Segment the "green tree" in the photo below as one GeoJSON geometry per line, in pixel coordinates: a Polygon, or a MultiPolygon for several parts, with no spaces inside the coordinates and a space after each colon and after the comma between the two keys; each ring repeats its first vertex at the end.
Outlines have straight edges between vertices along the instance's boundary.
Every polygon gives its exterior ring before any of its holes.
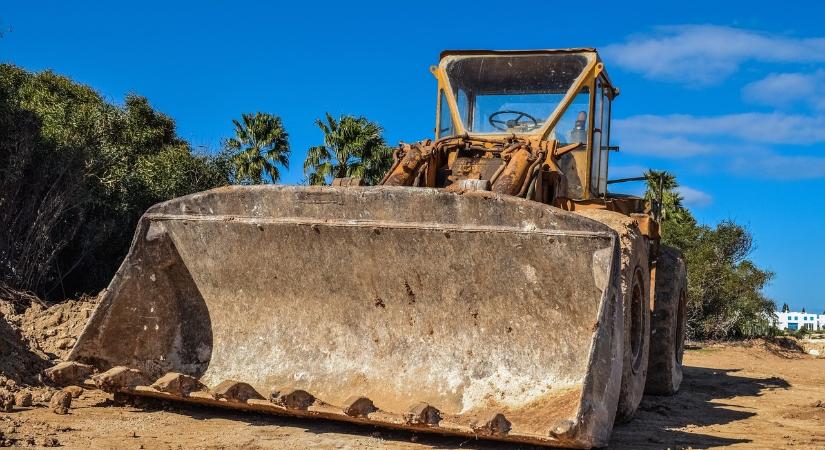
{"type": "Polygon", "coordinates": [[[675,219],[675,220],[686,219],[690,214],[683,205],[683,199],[677,190],[679,186],[674,175],[666,171],[658,171],[650,169],[645,173],[647,188],[644,198],[651,203],[654,216],[661,221],[675,219]]]}
{"type": "Polygon", "coordinates": [[[35,73],[7,64],[0,64],[0,283],[17,290],[29,290],[52,300],[81,292],[95,293],[108,283],[129,247],[137,220],[149,206],[167,199],[227,184],[228,178],[214,156],[196,154],[176,133],[174,121],[151,107],[147,99],[133,94],[128,95],[122,107],[107,102],[91,88],[49,71],[35,73]]]}
{"type": "Polygon", "coordinates": [[[653,204],[652,208],[660,219],[663,244],[678,248],[683,251],[688,273],[688,331],[692,339],[721,339],[760,335],[768,332],[775,304],[763,294],[762,290],[772,278],[773,274],[760,268],[748,258],[753,248],[753,238],[748,230],[732,221],[723,221],[713,226],[698,224],[690,212],[682,204],[678,191],[678,184],[672,173],[652,171],[647,171],[648,187],[645,197],[653,204]]]}
{"type": "Polygon", "coordinates": [[[288,142],[288,135],[283,126],[280,117],[266,113],[259,112],[252,114],[242,114],[241,121],[233,120],[235,136],[226,140],[225,145],[231,155],[231,160],[234,166],[234,182],[245,184],[260,184],[266,181],[277,182],[281,179],[278,165],[288,169],[290,149],[288,142]]]}
{"type": "Polygon", "coordinates": [[[788,304],[784,302],[781,311],[781,312],[785,313],[790,312],[790,309],[788,304]]]}
{"type": "Polygon", "coordinates": [[[324,144],[310,148],[304,163],[304,171],[308,183],[314,185],[329,184],[333,178],[354,177],[362,178],[366,184],[373,185],[378,183],[391,165],[391,150],[386,144],[382,136],[383,129],[379,125],[364,118],[345,115],[336,120],[327,112],[326,121],[316,120],[316,124],[324,135],[324,144]]]}

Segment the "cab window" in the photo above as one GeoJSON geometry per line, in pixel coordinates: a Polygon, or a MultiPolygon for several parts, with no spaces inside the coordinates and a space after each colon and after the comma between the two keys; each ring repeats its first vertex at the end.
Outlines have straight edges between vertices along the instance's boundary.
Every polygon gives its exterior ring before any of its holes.
{"type": "Polygon", "coordinates": [[[440,90],[438,95],[439,99],[439,120],[437,137],[451,136],[455,134],[455,131],[452,120],[449,107],[445,96],[443,90],[440,90]]]}
{"type": "Polygon", "coordinates": [[[609,148],[610,118],[611,99],[610,96],[610,88],[606,86],[603,79],[600,76],[596,81],[596,85],[594,103],[594,117],[593,134],[591,150],[591,177],[590,190],[593,195],[598,196],[605,195],[607,191],[609,148]]]}

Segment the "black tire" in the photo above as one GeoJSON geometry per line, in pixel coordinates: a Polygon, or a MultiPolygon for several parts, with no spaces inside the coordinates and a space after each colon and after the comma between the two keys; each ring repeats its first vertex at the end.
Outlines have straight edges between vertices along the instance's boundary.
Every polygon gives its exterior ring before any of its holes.
{"type": "Polygon", "coordinates": [[[632,418],[644,394],[647,376],[650,331],[650,277],[647,239],[639,234],[631,232],[622,237],[622,295],[624,314],[624,358],[621,390],[615,419],[617,423],[626,422],[632,418]]]}
{"type": "Polygon", "coordinates": [[[684,351],[687,282],[685,265],[681,253],[673,248],[662,246],[657,261],[655,276],[655,291],[653,303],[652,323],[650,343],[650,354],[648,366],[648,376],[645,390],[645,394],[664,395],[671,395],[677,392],[683,378],[682,359],[684,351]]]}
{"type": "Polygon", "coordinates": [[[616,232],[621,246],[621,301],[623,312],[623,353],[621,386],[615,416],[615,423],[625,422],[631,419],[638,407],[644,394],[647,376],[650,333],[651,292],[650,278],[649,239],[643,235],[635,219],[617,212],[596,209],[590,210],[577,211],[577,213],[605,224],[616,232]]]}

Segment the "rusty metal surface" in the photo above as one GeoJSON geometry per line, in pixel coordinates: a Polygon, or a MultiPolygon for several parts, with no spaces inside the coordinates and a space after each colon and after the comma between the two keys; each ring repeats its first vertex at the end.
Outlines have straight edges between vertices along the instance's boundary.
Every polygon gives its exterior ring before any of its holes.
{"type": "MultiPolygon", "coordinates": [[[[540,127],[507,127],[506,132],[545,143],[557,140],[560,131],[556,129],[563,115],[583,92],[595,93],[598,85],[610,102],[619,94],[618,88],[614,87],[596,50],[592,48],[572,48],[551,50],[512,50],[506,51],[484,50],[448,50],[441,53],[438,66],[431,67],[431,71],[438,81],[438,102],[436,120],[437,138],[444,138],[441,129],[454,136],[466,135],[476,138],[494,138],[501,133],[487,130],[483,132],[472,126],[468,126],[463,118],[473,117],[475,113],[471,102],[468,111],[460,111],[457,86],[461,85],[463,80],[472,76],[464,72],[450,73],[447,68],[456,62],[482,59],[502,62],[501,67],[495,68],[495,63],[484,66],[486,70],[493,70],[502,80],[522,72],[509,63],[514,60],[532,58],[537,61],[548,55],[578,55],[589,61],[550,115],[545,119],[540,127]],[[448,115],[442,111],[445,107],[450,111],[448,115]],[[501,61],[509,61],[506,65],[501,61]],[[445,125],[440,124],[445,119],[445,125]]],[[[582,140],[582,145],[575,150],[567,147],[561,152],[549,155],[548,162],[552,170],[557,171],[560,166],[564,166],[563,174],[568,180],[565,192],[560,192],[556,200],[535,199],[549,204],[564,205],[568,200],[588,200],[600,197],[605,193],[598,178],[591,181],[591,166],[597,165],[601,157],[593,158],[593,152],[601,148],[593,145],[596,129],[606,128],[609,141],[610,107],[606,108],[606,124],[595,124],[595,95],[590,95],[588,109],[584,111],[586,119],[585,130],[589,138],[582,140]]],[[[604,175],[600,167],[595,167],[595,173],[604,175]]],[[[559,74],[547,73],[546,77],[551,78],[559,74]]],[[[605,142],[605,147],[610,148],[609,142],[605,142]]],[[[475,88],[478,92],[486,90],[475,88]]],[[[470,73],[478,72],[472,69],[470,73]]]]}
{"type": "Polygon", "coordinates": [[[539,172],[555,166],[548,156],[552,154],[555,143],[520,137],[514,135],[496,138],[484,138],[465,136],[443,138],[435,141],[426,140],[409,144],[403,143],[394,151],[395,163],[380,184],[387,186],[446,187],[451,190],[460,190],[464,180],[483,180],[489,183],[493,192],[531,199],[545,200],[543,194],[538,198],[534,195],[536,186],[540,184],[539,172]]]}
{"type": "MultiPolygon", "coordinates": [[[[271,392],[306,392],[314,402],[301,416],[321,407],[323,417],[559,446],[590,447],[608,442],[621,380],[623,322],[618,283],[619,258],[616,234],[597,222],[546,205],[483,191],[463,192],[397,187],[336,187],[238,186],[212,190],[156,205],[142,217],[129,253],[70,356],[104,370],[119,365],[140,370],[154,381],[172,371],[190,375],[212,389],[228,380],[247,383],[264,396],[271,392]],[[421,424],[409,419],[412,410],[423,403],[437,410],[439,421],[421,424]],[[363,417],[346,415],[355,397],[371,400],[377,409],[363,417]]],[[[249,400],[256,408],[280,414],[286,407],[266,400],[249,400]]],[[[141,395],[170,396],[149,387],[126,388],[141,395]]],[[[206,395],[182,400],[233,405],[206,395]]]]}

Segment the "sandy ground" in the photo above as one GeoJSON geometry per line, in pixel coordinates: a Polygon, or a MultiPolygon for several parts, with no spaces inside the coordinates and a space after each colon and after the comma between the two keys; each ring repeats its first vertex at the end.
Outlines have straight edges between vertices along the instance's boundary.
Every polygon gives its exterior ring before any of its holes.
{"type": "MultiPolygon", "coordinates": [[[[719,345],[690,350],[685,355],[686,373],[681,392],[673,397],[646,397],[633,422],[615,427],[610,448],[776,448],[780,447],[825,448],[825,359],[789,352],[759,343],[746,346],[719,345]]],[[[173,405],[155,409],[115,406],[107,394],[87,390],[74,404],[69,415],[56,415],[42,404],[0,415],[0,436],[7,445],[29,446],[58,445],[71,448],[364,448],[422,449],[433,448],[502,448],[500,444],[401,432],[322,421],[302,420],[173,405]]]]}

